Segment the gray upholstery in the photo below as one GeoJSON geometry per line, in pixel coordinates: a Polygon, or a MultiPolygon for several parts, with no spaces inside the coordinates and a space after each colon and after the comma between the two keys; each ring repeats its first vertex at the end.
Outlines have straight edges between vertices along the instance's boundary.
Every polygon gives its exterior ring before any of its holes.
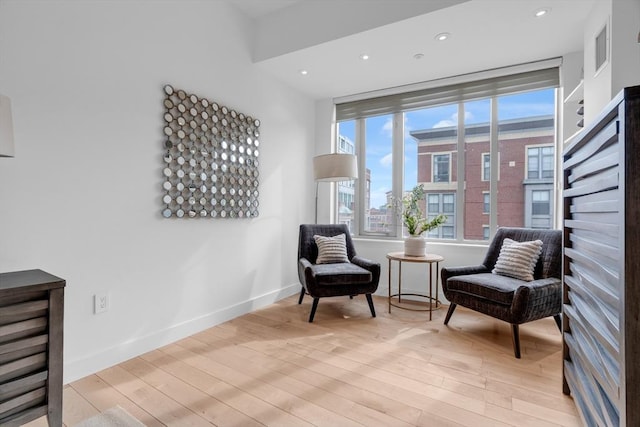
{"type": "Polygon", "coordinates": [[[341,224],[334,224],[322,225],[304,224],[300,226],[298,252],[298,273],[300,282],[302,286],[299,303],[301,303],[306,292],[314,299],[309,321],[313,321],[319,298],[338,296],[353,296],[365,293],[373,317],[375,317],[375,311],[371,296],[377,289],[380,276],[380,264],[357,256],[347,225],[341,224]],[[315,264],[318,254],[318,249],[313,236],[318,235],[330,237],[344,233],[346,237],[347,254],[350,262],[346,263],[324,264],[315,264]]]}
{"type": "Polygon", "coordinates": [[[445,320],[447,325],[457,304],[510,323],[513,331],[514,350],[516,357],[520,357],[518,325],[553,315],[558,323],[562,305],[561,263],[562,259],[562,235],[560,230],[539,230],[519,228],[500,228],[490,245],[482,265],[466,267],[442,268],[441,275],[444,294],[451,304],[445,320]],[[542,252],[534,270],[534,281],[528,282],[491,273],[499,255],[504,238],[510,238],[516,241],[529,241],[538,239],[543,241],[542,252]]]}

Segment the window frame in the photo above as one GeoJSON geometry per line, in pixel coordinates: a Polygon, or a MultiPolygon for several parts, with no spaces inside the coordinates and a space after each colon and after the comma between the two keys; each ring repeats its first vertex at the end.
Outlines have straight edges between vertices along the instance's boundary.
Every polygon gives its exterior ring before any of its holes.
{"type": "Polygon", "coordinates": [[[452,152],[448,151],[444,151],[442,152],[437,152],[431,153],[431,183],[436,184],[447,184],[452,182],[451,177],[452,179],[452,152]],[[447,181],[436,180],[436,157],[444,157],[445,155],[447,158],[447,181]]]}
{"type": "Polygon", "coordinates": [[[525,146],[525,180],[544,180],[555,179],[555,159],[557,148],[552,144],[531,144],[525,146]],[[552,170],[553,176],[551,177],[544,177],[544,159],[543,148],[553,148],[553,153],[551,154],[552,162],[551,160],[552,167],[551,172],[552,170]],[[530,171],[529,162],[529,150],[534,149],[538,150],[537,159],[537,176],[533,178],[529,176],[530,171]]]}
{"type": "Polygon", "coordinates": [[[491,180],[491,156],[489,152],[483,152],[485,153],[481,153],[481,180],[482,182],[486,182],[491,180]],[[488,157],[488,161],[489,165],[487,166],[485,159],[485,157],[488,157]],[[488,178],[487,175],[487,171],[488,173],[488,178]]]}
{"type": "Polygon", "coordinates": [[[532,218],[537,217],[546,217],[552,215],[551,209],[552,205],[552,197],[551,190],[547,189],[531,189],[531,211],[530,213],[532,218]],[[539,213],[535,212],[535,206],[541,204],[547,204],[547,213],[539,213]],[[546,194],[546,201],[541,202],[535,200],[535,194],[546,194]]]}
{"type": "Polygon", "coordinates": [[[488,215],[491,213],[491,195],[490,191],[484,191],[482,192],[483,196],[483,212],[481,213],[488,215]],[[489,199],[487,204],[487,198],[489,199]],[[484,209],[488,206],[488,209],[484,209]]]}
{"type": "Polygon", "coordinates": [[[457,237],[444,237],[443,229],[452,229],[452,235],[455,236],[458,228],[457,223],[457,216],[456,212],[457,200],[456,194],[450,191],[431,191],[425,194],[425,214],[427,218],[431,219],[440,213],[445,213],[448,217],[447,222],[434,230],[426,233],[426,236],[436,239],[443,240],[456,240],[457,237]],[[445,196],[452,196],[453,206],[453,213],[447,213],[444,208],[445,202],[445,196]],[[438,200],[438,208],[434,211],[430,210],[431,203],[428,199],[434,196],[436,196],[438,200]],[[433,236],[433,231],[437,232],[437,236],[433,236]]]}

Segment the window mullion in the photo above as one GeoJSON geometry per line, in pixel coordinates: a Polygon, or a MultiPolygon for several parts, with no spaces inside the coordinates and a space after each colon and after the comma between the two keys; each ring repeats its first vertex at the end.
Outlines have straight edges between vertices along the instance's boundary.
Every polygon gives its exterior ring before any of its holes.
{"type": "Polygon", "coordinates": [[[455,232],[456,240],[460,242],[464,241],[464,220],[465,216],[464,211],[464,201],[465,179],[466,179],[465,172],[465,114],[464,102],[459,102],[458,105],[457,132],[457,163],[456,174],[457,184],[455,213],[456,215],[455,232]]]}
{"type": "Polygon", "coordinates": [[[494,95],[491,99],[490,106],[491,106],[490,117],[490,199],[490,236],[492,237],[496,232],[498,225],[497,220],[498,192],[499,158],[499,151],[498,140],[499,136],[498,115],[498,100],[494,95]]]}
{"type": "MultiPolygon", "coordinates": [[[[401,111],[393,115],[393,122],[392,145],[393,149],[392,156],[392,194],[395,200],[401,200],[403,195],[404,177],[404,115],[401,111]]],[[[398,216],[394,214],[392,228],[395,232],[391,235],[398,237],[403,237],[402,221],[398,221],[398,216]]]]}
{"type": "Polygon", "coordinates": [[[359,177],[356,183],[356,187],[355,191],[356,195],[355,200],[355,209],[358,215],[354,215],[354,230],[358,230],[358,235],[363,235],[366,214],[364,209],[365,203],[367,179],[366,178],[366,145],[364,127],[364,119],[360,118],[355,120],[355,129],[356,149],[358,165],[358,173],[359,177]]]}

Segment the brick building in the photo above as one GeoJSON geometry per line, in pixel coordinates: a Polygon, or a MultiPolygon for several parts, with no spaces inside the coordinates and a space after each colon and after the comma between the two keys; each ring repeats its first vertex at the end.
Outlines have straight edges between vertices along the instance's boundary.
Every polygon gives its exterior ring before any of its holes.
{"type": "MultiPolygon", "coordinates": [[[[449,217],[446,224],[429,234],[429,237],[458,238],[457,216],[463,213],[464,239],[485,240],[489,238],[490,176],[490,159],[489,123],[466,125],[465,132],[464,206],[462,211],[457,205],[458,175],[457,127],[447,127],[411,131],[410,135],[417,141],[418,147],[417,163],[418,183],[423,184],[427,193],[424,208],[430,217],[443,212],[449,217]]],[[[507,120],[499,122],[498,140],[497,221],[499,226],[513,226],[539,228],[551,228],[553,224],[553,197],[555,129],[553,115],[521,119],[507,120]]]]}

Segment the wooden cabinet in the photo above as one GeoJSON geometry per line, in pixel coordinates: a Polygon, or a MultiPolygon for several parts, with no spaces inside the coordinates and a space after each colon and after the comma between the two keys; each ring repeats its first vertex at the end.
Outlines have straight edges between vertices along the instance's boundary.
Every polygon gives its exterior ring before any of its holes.
{"type": "Polygon", "coordinates": [[[65,280],[40,270],[0,273],[0,426],[18,426],[47,414],[50,426],[62,426],[63,321],[63,309],[65,280]]]}
{"type": "Polygon", "coordinates": [[[625,89],[612,100],[595,121],[570,141],[563,154],[564,174],[564,260],[563,271],[564,293],[563,316],[564,392],[572,395],[586,426],[640,426],[640,412],[637,407],[640,397],[640,364],[637,359],[640,349],[640,86],[625,89]]]}

